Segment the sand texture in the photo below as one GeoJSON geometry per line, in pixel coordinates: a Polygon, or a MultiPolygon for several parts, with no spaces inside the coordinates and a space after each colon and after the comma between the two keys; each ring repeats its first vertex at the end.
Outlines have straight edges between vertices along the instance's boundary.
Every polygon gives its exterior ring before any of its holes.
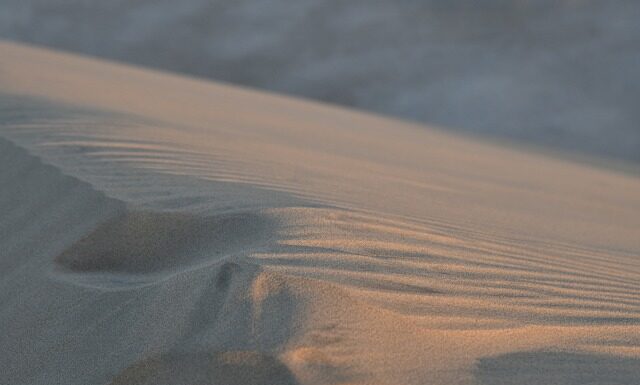
{"type": "Polygon", "coordinates": [[[640,52],[640,2],[636,0],[281,0],[1,0],[0,5],[0,37],[177,72],[340,104],[477,134],[513,139],[557,149],[626,160],[640,166],[640,52]]]}
{"type": "Polygon", "coordinates": [[[305,101],[3,42],[0,49],[0,384],[204,385],[209,384],[402,384],[527,385],[638,384],[640,380],[640,179],[636,176],[537,155],[420,126],[305,101]]]}

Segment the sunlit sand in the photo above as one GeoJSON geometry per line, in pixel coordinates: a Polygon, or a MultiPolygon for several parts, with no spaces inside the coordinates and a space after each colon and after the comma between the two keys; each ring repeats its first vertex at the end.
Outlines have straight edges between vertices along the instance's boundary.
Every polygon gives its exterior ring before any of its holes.
{"type": "Polygon", "coordinates": [[[0,47],[0,384],[365,384],[637,384],[640,377],[640,181],[638,177],[454,135],[436,129],[290,98],[4,42],[0,47]]]}

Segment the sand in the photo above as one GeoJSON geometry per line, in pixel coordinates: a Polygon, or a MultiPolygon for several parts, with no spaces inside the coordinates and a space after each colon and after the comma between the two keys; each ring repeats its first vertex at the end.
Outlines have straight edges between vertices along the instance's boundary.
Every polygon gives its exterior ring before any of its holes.
{"type": "Polygon", "coordinates": [[[552,158],[390,119],[154,71],[4,42],[0,43],[0,325],[0,384],[533,384],[637,384],[640,377],[640,180],[637,176],[552,158]]]}
{"type": "Polygon", "coordinates": [[[182,73],[350,106],[476,134],[515,139],[571,152],[581,152],[630,161],[640,166],[640,110],[637,106],[640,95],[640,3],[636,0],[375,0],[215,0],[189,0],[171,1],[149,0],[2,0],[0,7],[0,37],[182,73]]]}

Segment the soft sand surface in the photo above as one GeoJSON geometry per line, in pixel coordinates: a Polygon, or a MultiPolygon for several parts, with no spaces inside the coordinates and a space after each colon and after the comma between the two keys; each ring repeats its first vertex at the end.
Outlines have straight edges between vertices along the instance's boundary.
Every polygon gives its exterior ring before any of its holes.
{"type": "Polygon", "coordinates": [[[15,384],[540,384],[637,384],[640,377],[640,179],[474,141],[422,127],[302,101],[0,42],[0,353],[0,383],[15,384]]]}
{"type": "Polygon", "coordinates": [[[484,135],[508,137],[522,141],[631,161],[640,166],[640,27],[640,1],[632,0],[183,0],[1,0],[0,5],[0,37],[32,43],[260,88],[323,100],[484,135]]]}

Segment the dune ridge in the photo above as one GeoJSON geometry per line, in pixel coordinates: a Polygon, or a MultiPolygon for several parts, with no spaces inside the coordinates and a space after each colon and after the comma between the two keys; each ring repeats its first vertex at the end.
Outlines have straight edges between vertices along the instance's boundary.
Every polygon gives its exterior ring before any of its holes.
{"type": "Polygon", "coordinates": [[[584,384],[586,367],[592,382],[630,384],[640,377],[640,181],[635,177],[517,151],[395,121],[196,80],[0,42],[0,211],[0,327],[11,332],[0,335],[0,382],[19,384],[504,384],[584,384]]]}

